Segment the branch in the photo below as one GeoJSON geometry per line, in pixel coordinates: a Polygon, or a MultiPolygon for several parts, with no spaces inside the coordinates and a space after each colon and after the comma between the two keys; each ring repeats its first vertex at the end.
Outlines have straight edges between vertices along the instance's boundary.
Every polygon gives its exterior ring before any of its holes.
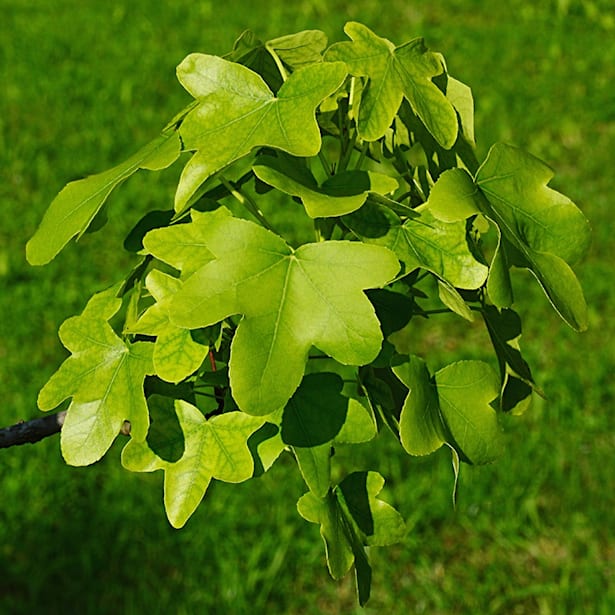
{"type": "MultiPolygon", "coordinates": [[[[45,438],[60,432],[65,420],[66,411],[62,411],[44,417],[20,422],[14,425],[0,429],[0,448],[8,448],[14,446],[37,442],[45,438]]],[[[125,421],[120,433],[124,435],[130,435],[130,423],[125,421]]]]}
{"type": "Polygon", "coordinates": [[[62,411],[55,414],[27,421],[23,421],[9,427],[0,429],[0,448],[7,448],[13,446],[37,442],[60,431],[64,422],[66,411],[62,411]]]}

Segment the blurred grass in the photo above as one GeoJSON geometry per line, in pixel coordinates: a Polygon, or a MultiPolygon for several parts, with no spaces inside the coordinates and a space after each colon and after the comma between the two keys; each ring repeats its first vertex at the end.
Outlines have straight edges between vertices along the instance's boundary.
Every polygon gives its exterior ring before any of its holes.
{"type": "MultiPolygon", "coordinates": [[[[225,53],[240,32],[249,27],[265,38],[308,28],[321,28],[334,40],[343,39],[342,24],[355,18],[398,43],[422,34],[430,47],[444,53],[451,73],[474,88],[479,156],[496,140],[515,142],[543,158],[558,171],[552,185],[576,201],[593,224],[595,241],[578,269],[590,307],[590,330],[579,337],[556,318],[532,279],[516,275],[520,311],[525,318],[524,349],[547,396],[522,417],[506,420],[508,447],[505,457],[491,467],[463,469],[457,510],[451,504],[452,473],[445,453],[419,460],[405,456],[386,438],[368,455],[387,479],[386,496],[406,517],[411,528],[405,544],[370,552],[374,568],[373,599],[363,611],[356,608],[351,577],[337,584],[327,578],[318,530],[300,520],[293,505],[305,489],[291,464],[282,462],[263,478],[240,486],[216,485],[183,531],[173,531],[164,519],[160,475],[132,475],[119,468],[120,442],[101,463],[89,468],[68,468],[59,457],[58,439],[0,452],[0,613],[355,613],[615,613],[614,445],[612,409],[614,401],[613,287],[611,197],[614,190],[615,136],[615,19],[610,1],[568,0],[536,3],[518,0],[486,5],[478,0],[419,2],[359,0],[353,3],[273,0],[265,4],[197,2],[0,0],[0,425],[36,416],[36,392],[65,356],[55,333],[63,319],[81,310],[88,295],[112,283],[131,260],[117,250],[127,229],[142,211],[169,203],[177,172],[135,176],[112,197],[107,232],[88,236],[41,270],[26,265],[23,248],[49,202],[67,181],[114,165],[149,140],[188,99],[174,79],[174,68],[188,52],[225,53]]],[[[450,319],[423,338],[434,363],[482,354],[482,337],[474,330],[454,339],[456,322],[450,319]]],[[[365,462],[339,456],[345,471],[365,462]]]]}

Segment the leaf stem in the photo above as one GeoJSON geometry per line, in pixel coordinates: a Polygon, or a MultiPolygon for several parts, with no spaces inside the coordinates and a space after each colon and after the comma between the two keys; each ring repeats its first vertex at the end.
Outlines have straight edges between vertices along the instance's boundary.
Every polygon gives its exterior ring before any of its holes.
{"type": "Polygon", "coordinates": [[[288,79],[288,74],[280,58],[273,48],[266,45],[267,50],[273,58],[276,65],[284,82],[288,79]]]}
{"type": "Polygon", "coordinates": [[[364,141],[362,145],[360,155],[355,168],[358,170],[361,170],[364,161],[366,157],[369,145],[368,141],[364,141]]]}
{"type": "Polygon", "coordinates": [[[255,217],[264,227],[273,232],[279,235],[250,196],[245,193],[239,188],[220,175],[221,182],[227,189],[231,195],[255,217]]]}
{"type": "Polygon", "coordinates": [[[318,157],[325,172],[329,176],[334,174],[332,166],[322,149],[318,153],[318,157]]]}

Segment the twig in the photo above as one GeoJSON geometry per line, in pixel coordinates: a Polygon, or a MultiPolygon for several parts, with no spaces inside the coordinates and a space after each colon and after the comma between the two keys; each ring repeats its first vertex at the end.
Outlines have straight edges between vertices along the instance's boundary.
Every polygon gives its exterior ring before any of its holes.
{"type": "MultiPolygon", "coordinates": [[[[57,413],[48,415],[41,418],[34,419],[27,421],[22,421],[14,425],[0,429],[0,448],[8,448],[14,446],[37,442],[45,438],[60,432],[64,423],[66,415],[66,411],[62,411],[57,413]]],[[[130,435],[130,423],[125,421],[120,431],[122,435],[130,435]]]]}
{"type": "Polygon", "coordinates": [[[44,417],[20,422],[14,425],[0,429],[0,448],[7,448],[13,446],[37,442],[60,431],[64,422],[66,411],[62,411],[44,417]]]}

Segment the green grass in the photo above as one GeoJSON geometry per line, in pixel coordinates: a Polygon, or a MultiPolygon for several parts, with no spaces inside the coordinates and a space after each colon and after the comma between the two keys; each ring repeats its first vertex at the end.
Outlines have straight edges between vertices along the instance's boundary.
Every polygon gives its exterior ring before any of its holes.
{"type": "MultiPolygon", "coordinates": [[[[164,518],[160,476],[127,474],[118,464],[120,443],[94,468],[67,468],[60,458],[57,439],[0,452],[0,613],[430,613],[607,614],[615,612],[614,447],[614,338],[611,196],[614,190],[615,136],[615,21],[606,0],[486,3],[475,1],[377,2],[272,1],[247,7],[244,2],[0,0],[0,418],[1,425],[36,416],[36,392],[65,356],[55,333],[64,318],[81,310],[89,294],[112,283],[131,261],[116,249],[138,213],[167,203],[172,196],[176,172],[136,176],[111,198],[109,232],[85,237],[42,270],[25,263],[24,246],[50,200],[67,181],[114,165],[151,138],[188,98],[174,79],[174,67],[192,50],[224,54],[241,31],[250,27],[265,38],[315,27],[340,40],[344,21],[357,19],[398,43],[422,34],[431,48],[444,52],[451,73],[474,88],[479,156],[497,139],[517,143],[545,159],[558,171],[553,184],[581,206],[594,227],[594,244],[578,270],[590,307],[590,330],[579,337],[556,318],[533,279],[517,275],[519,310],[525,318],[524,349],[547,396],[522,417],[505,420],[508,445],[505,457],[492,466],[462,471],[457,510],[451,505],[452,471],[444,451],[426,459],[408,458],[387,437],[369,454],[387,479],[385,495],[407,517],[410,531],[404,544],[370,551],[374,569],[373,599],[363,611],[356,608],[352,578],[335,583],[327,577],[318,529],[299,518],[293,506],[305,489],[291,464],[283,461],[262,478],[240,486],[216,485],[183,531],[172,530],[164,518]],[[142,192],[154,177],[156,191],[142,192]]],[[[423,338],[434,363],[481,355],[481,338],[455,340],[455,321],[450,319],[423,338]]],[[[363,462],[340,456],[339,464],[347,471],[363,462]]]]}

